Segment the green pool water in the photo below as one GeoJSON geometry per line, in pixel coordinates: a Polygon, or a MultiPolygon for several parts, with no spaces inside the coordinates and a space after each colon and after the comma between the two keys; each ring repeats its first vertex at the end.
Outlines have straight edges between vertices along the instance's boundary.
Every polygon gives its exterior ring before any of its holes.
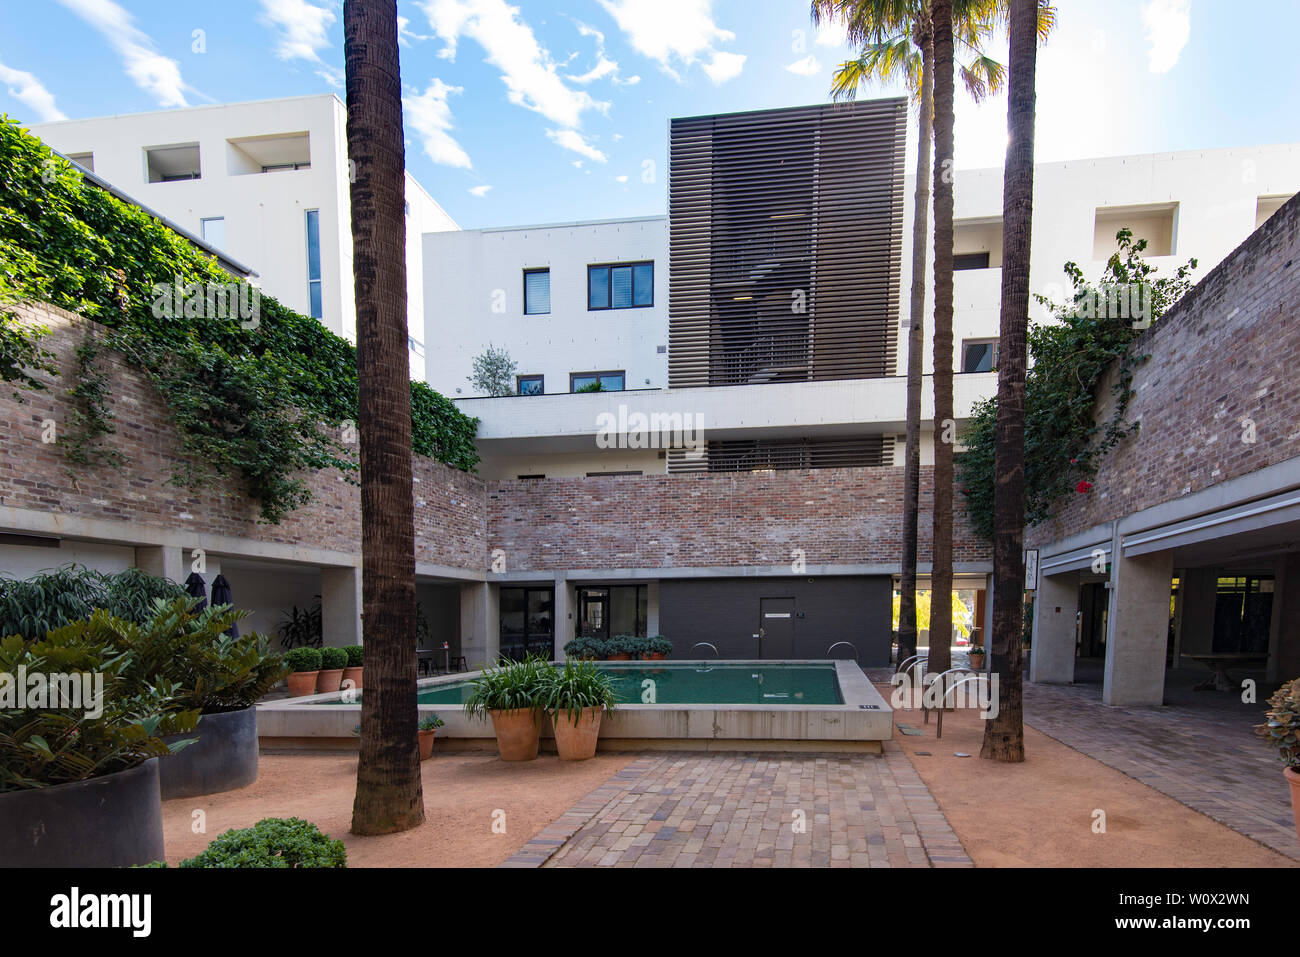
{"type": "MultiPolygon", "coordinates": [[[[630,666],[605,665],[600,669],[611,676],[620,703],[645,704],[643,696],[652,686],[655,704],[827,705],[844,703],[839,691],[834,665],[745,665],[721,663],[715,665],[655,664],[634,663],[630,666]]],[[[472,690],[469,680],[421,688],[417,699],[421,705],[448,705],[463,704],[472,690]]]]}

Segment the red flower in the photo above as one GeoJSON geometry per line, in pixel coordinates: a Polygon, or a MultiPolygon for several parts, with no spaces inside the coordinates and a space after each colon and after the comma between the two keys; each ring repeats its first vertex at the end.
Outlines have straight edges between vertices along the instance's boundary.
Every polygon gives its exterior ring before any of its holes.
{"type": "Polygon", "coordinates": [[[1077,464],[1077,458],[1073,458],[1070,460],[1070,464],[1073,465],[1077,464]]]}
{"type": "Polygon", "coordinates": [[[1093,488],[1093,484],[1085,480],[1081,480],[1076,486],[1076,491],[1081,494],[1086,494],[1093,488]]]}

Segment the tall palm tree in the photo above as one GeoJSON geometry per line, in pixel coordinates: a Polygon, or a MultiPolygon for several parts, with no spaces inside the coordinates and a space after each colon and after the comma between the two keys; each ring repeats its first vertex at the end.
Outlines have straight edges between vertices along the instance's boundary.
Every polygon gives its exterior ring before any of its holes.
{"type": "MultiPolygon", "coordinates": [[[[860,51],[858,58],[841,64],[833,79],[831,95],[836,99],[853,99],[859,86],[874,80],[884,83],[903,80],[918,110],[918,143],[912,235],[912,278],[909,303],[902,565],[900,580],[899,662],[917,651],[916,588],[918,545],[920,456],[920,422],[926,283],[925,276],[930,198],[932,132],[935,120],[933,51],[930,0],[812,0],[813,23],[831,22],[844,25],[848,42],[860,51]]],[[[994,3],[959,0],[951,8],[957,24],[949,33],[951,50],[954,38],[966,57],[960,68],[964,87],[976,102],[1000,90],[1004,73],[1002,65],[984,55],[981,48],[997,9],[994,3]]],[[[948,326],[949,356],[948,394],[951,398],[951,305],[948,326]]],[[[951,273],[951,244],[949,240],[949,277],[951,273]]],[[[948,96],[948,111],[951,116],[952,97],[948,96]]]]}
{"type": "Polygon", "coordinates": [[[362,698],[361,745],[352,822],[352,833],[367,835],[391,833],[412,828],[425,820],[417,739],[415,574],[411,423],[405,261],[405,169],[396,0],[345,0],[344,17],[348,151],[356,173],[350,190],[357,327],[363,590],[363,633],[366,650],[366,688],[362,698]]]}
{"type": "Polygon", "coordinates": [[[1009,136],[1004,173],[1003,202],[1003,245],[994,494],[994,573],[992,659],[993,671],[999,675],[998,715],[986,722],[980,757],[1011,762],[1024,761],[1021,642],[1023,605],[1024,434],[1035,121],[1035,85],[1037,45],[1040,37],[1040,0],[1010,0],[1010,68],[1007,123],[1009,136]]]}

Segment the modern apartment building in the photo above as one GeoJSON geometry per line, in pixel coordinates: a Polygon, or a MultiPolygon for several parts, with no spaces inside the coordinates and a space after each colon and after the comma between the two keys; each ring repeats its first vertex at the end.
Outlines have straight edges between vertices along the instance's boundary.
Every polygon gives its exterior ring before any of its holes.
{"type": "MultiPolygon", "coordinates": [[[[335,94],[326,94],[237,104],[207,106],[39,124],[31,128],[44,142],[144,205],[257,270],[260,288],[295,310],[319,319],[328,329],[355,342],[355,319],[345,105],[335,94]]],[[[458,227],[410,174],[406,175],[408,300],[412,378],[424,378],[422,235],[458,227]]]]}

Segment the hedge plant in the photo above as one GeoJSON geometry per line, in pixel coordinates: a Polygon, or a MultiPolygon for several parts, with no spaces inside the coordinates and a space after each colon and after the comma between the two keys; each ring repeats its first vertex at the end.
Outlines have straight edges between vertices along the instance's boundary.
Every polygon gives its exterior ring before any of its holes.
{"type": "Polygon", "coordinates": [[[364,653],[363,646],[359,644],[344,646],[342,647],[347,657],[346,667],[350,668],[363,667],[364,653]]]}
{"type": "MultiPolygon", "coordinates": [[[[93,321],[101,335],[88,334],[89,351],[79,357],[70,393],[76,411],[59,440],[72,465],[83,468],[121,462],[100,440],[113,430],[106,379],[96,360],[99,349],[114,351],[161,394],[180,439],[183,460],[171,480],[186,487],[236,480],[259,503],[262,520],[275,523],[311,497],[300,473],[334,467],[348,473],[357,470],[355,435],[358,405],[355,347],[311,318],[292,311],[270,296],[261,296],[257,322],[211,316],[200,319],[158,317],[155,284],[230,284],[233,280],[212,257],[148,213],[85,181],[80,171],[0,113],[0,380],[39,389],[52,368],[39,343],[42,330],[20,325],[4,301],[49,302],[93,321]]],[[[423,383],[412,383],[413,451],[463,470],[473,470],[479,460],[473,441],[478,423],[423,383]]]]}
{"type": "Polygon", "coordinates": [[[318,671],[322,669],[322,650],[304,646],[291,649],[285,653],[284,658],[286,663],[293,671],[298,673],[318,671]]]}
{"type": "Polygon", "coordinates": [[[348,654],[342,647],[324,647],[320,649],[322,670],[340,670],[348,666],[348,654]]]}
{"type": "Polygon", "coordinates": [[[181,868],[345,868],[347,864],[346,848],[342,841],[330,839],[313,823],[297,818],[265,818],[249,828],[228,830],[211,842],[205,851],[180,863],[181,868]]]}

